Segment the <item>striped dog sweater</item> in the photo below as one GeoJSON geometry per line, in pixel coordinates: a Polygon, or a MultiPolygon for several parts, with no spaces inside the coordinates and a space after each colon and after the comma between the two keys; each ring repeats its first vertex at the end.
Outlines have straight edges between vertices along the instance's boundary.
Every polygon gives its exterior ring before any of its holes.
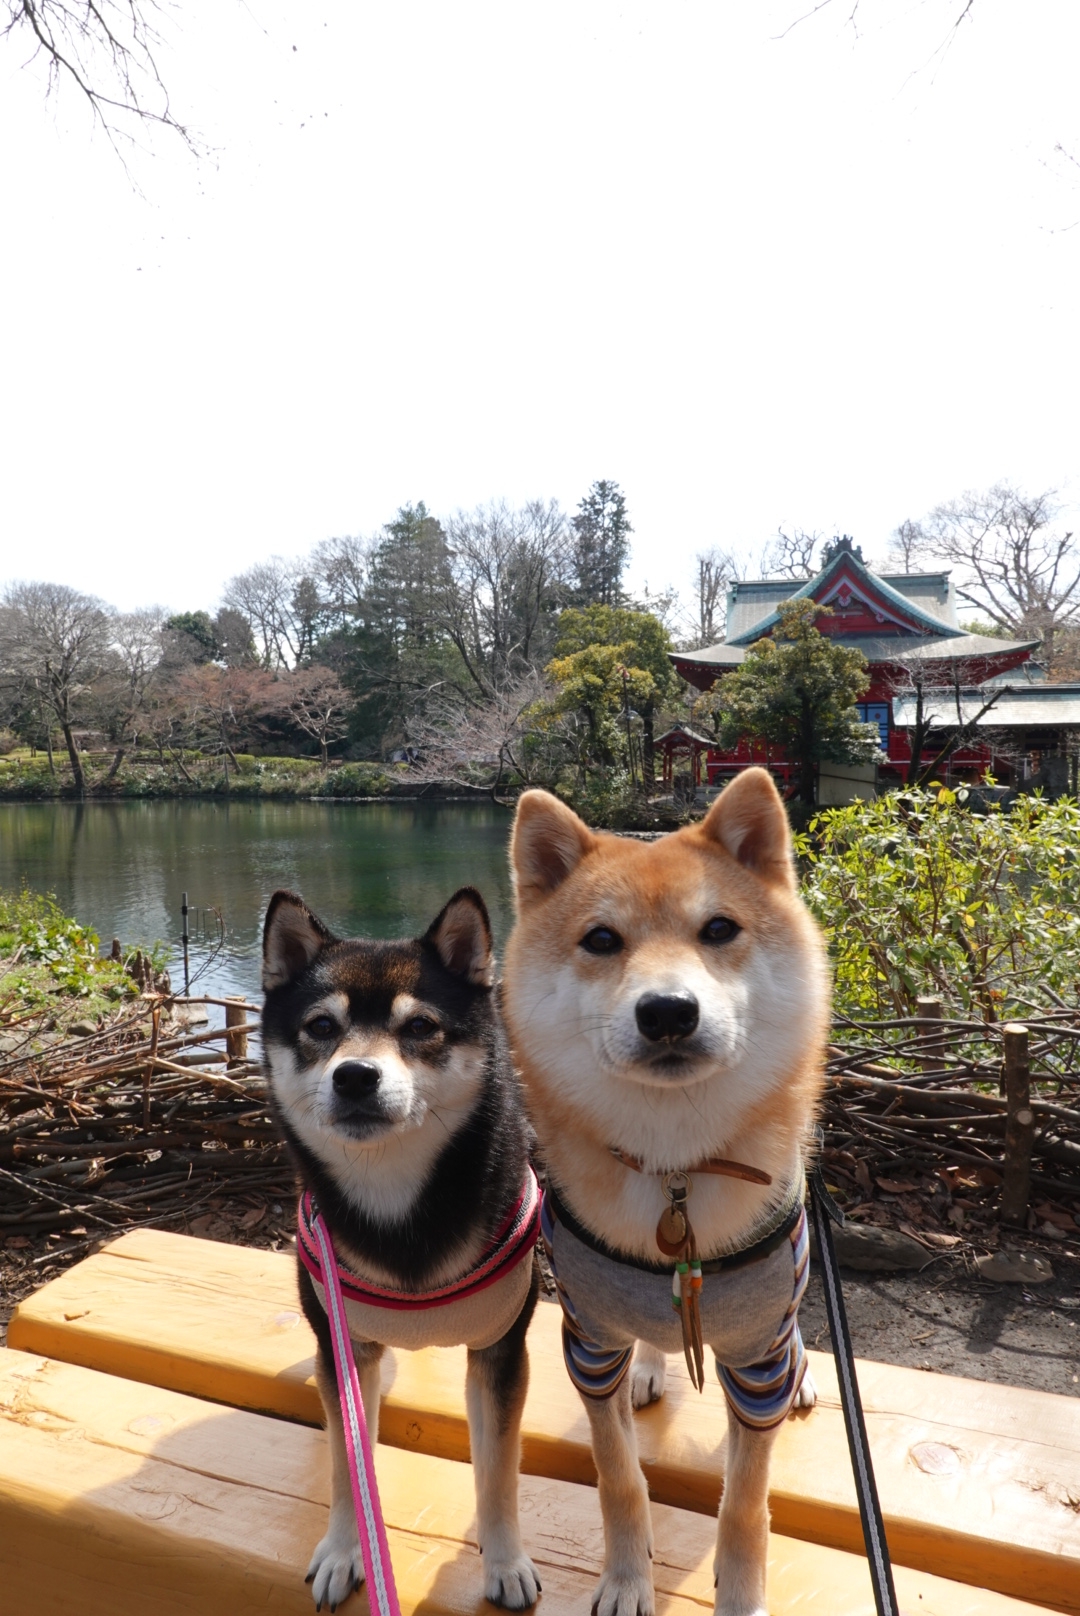
{"type": "MultiPolygon", "coordinates": [[[[700,1304],[704,1340],[714,1354],[718,1377],[732,1411],[743,1425],[764,1430],[780,1424],[790,1411],[806,1370],[805,1352],[796,1315],[808,1278],[808,1224],[799,1193],[791,1192],[775,1228],[744,1251],[704,1263],[700,1304]]],[[[601,1400],[614,1394],[629,1369],[635,1342],[638,1338],[667,1353],[682,1353],[682,1324],[672,1305],[671,1265],[643,1265],[604,1249],[576,1220],[559,1193],[549,1188],[542,1207],[541,1232],[563,1311],[563,1355],[570,1377],[583,1396],[601,1400]]]]}

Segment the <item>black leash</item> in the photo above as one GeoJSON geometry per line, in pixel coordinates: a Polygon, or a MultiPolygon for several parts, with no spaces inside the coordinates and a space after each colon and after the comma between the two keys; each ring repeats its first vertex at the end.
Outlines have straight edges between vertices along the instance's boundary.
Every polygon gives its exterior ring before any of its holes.
{"type": "Polygon", "coordinates": [[[899,1616],[890,1558],[870,1454],[831,1225],[833,1220],[842,1228],[846,1219],[829,1194],[818,1165],[809,1174],[812,1212],[823,1279],[827,1317],[830,1330],[865,1545],[878,1616],[899,1616]]]}

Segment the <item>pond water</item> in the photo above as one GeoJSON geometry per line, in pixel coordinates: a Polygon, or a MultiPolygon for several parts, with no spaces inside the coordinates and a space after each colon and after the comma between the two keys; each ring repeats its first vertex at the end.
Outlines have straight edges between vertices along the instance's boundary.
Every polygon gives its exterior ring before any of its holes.
{"type": "Polygon", "coordinates": [[[105,949],[116,936],[126,946],[164,940],[175,946],[171,969],[174,988],[183,989],[179,950],[181,893],[187,890],[193,911],[192,975],[201,970],[195,992],[259,994],[259,932],[268,897],[277,887],[292,887],[340,935],[384,937],[422,932],[458,886],[475,884],[489,903],[497,947],[504,942],[511,922],[507,846],[511,814],[494,804],[252,802],[0,803],[0,885],[54,893],[63,908],[97,929],[105,949]],[[220,909],[225,929],[225,945],[214,954],[209,940],[218,934],[212,908],[220,909]]]}

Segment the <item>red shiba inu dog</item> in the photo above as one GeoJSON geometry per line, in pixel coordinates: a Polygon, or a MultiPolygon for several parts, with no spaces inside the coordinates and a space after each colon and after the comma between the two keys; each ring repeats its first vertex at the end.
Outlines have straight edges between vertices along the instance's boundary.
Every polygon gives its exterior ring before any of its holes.
{"type": "Polygon", "coordinates": [[[564,1355],[589,1414],[605,1527],[606,1551],[595,1616],[651,1616],[654,1607],[647,1489],[637,1458],[631,1408],[663,1394],[665,1352],[683,1350],[699,1384],[704,1345],[712,1351],[730,1411],[727,1461],[716,1556],[717,1616],[765,1616],[769,1457],[775,1430],[794,1406],[813,1404],[796,1314],[808,1273],[803,1163],[820,1088],[829,1009],[829,981],[823,940],[798,895],[786,812],[768,773],[751,768],[728,785],[702,822],[649,844],[593,832],[562,802],[542,791],[527,791],[518,804],[511,854],[518,917],[506,956],[503,1010],[548,1174],[543,1229],[564,1313],[564,1355]]]}

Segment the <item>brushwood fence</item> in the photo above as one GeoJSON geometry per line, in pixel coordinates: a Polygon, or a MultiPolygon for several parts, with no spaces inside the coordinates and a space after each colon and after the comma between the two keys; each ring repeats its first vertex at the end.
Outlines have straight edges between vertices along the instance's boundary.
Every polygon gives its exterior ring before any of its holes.
{"type": "Polygon", "coordinates": [[[1080,1242],[1080,1009],[1064,1005],[1032,1009],[1023,1022],[997,1023],[949,1018],[938,1000],[924,999],[913,1017],[873,1022],[835,1021],[827,1061],[822,1115],[825,1171],[845,1193],[846,1212],[875,1221],[875,1202],[887,1201],[914,1225],[910,1232],[955,1244],[995,1224],[1080,1242]]]}
{"type": "MultiPolygon", "coordinates": [[[[288,1197],[294,1179],[269,1108],[259,1053],[259,1006],[240,999],[180,998],[151,994],[95,1035],[41,1046],[32,1038],[0,1061],[0,1234],[70,1231],[88,1244],[125,1228],[182,1223],[213,1197],[254,1191],[288,1197]],[[190,1025],[198,1014],[213,1016],[218,1025],[190,1025]]],[[[825,1172],[854,1220],[898,1223],[932,1246],[978,1243],[1000,1226],[1038,1231],[1058,1240],[1080,1241],[1080,1007],[1033,1008],[1023,1024],[950,1019],[936,1000],[926,999],[913,1017],[877,1022],[835,1021],[827,1059],[821,1115],[825,1172]]]]}

